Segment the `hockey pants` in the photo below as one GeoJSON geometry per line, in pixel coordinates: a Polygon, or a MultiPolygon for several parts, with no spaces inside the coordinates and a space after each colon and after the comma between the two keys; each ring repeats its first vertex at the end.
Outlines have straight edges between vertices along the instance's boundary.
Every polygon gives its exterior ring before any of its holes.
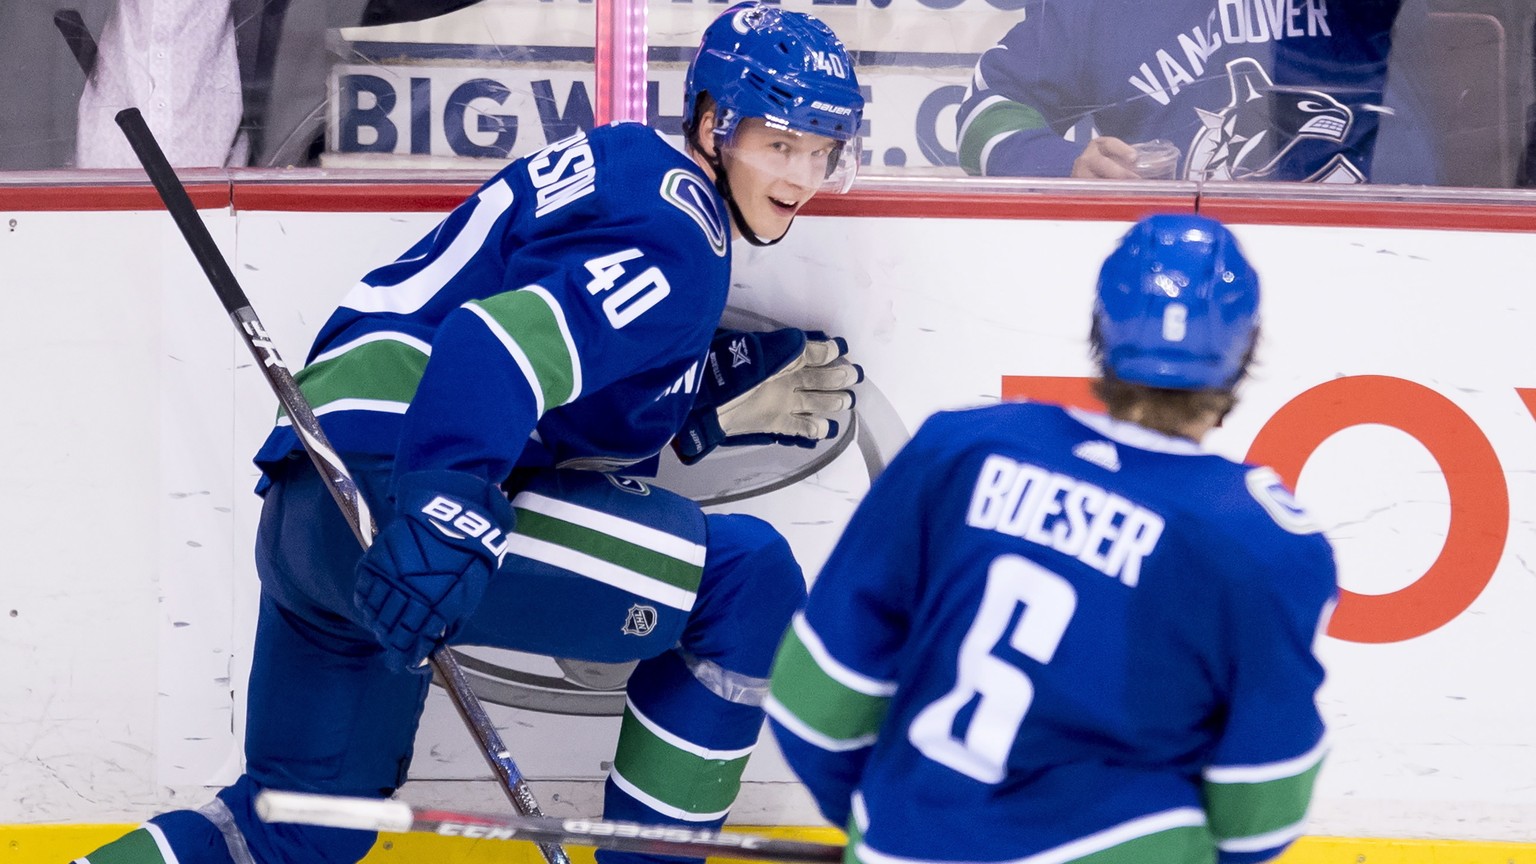
{"type": "MultiPolygon", "coordinates": [[[[741,772],[761,730],[766,681],[780,637],[806,594],[803,577],[784,539],[763,521],[742,515],[703,515],[691,501],[661,490],[596,473],[552,470],[537,473],[512,497],[517,516],[513,554],[493,577],[481,605],[455,641],[600,662],[640,660],[629,681],[617,752],[605,788],[605,817],[717,828],[739,792],[741,772]]],[[[388,796],[404,781],[429,682],[426,675],[389,673],[372,635],[356,622],[351,593],[360,549],[316,472],[304,461],[291,460],[267,493],[256,545],[262,592],[248,702],[245,774],[203,808],[166,813],[87,857],[91,864],[351,864],[365,855],[375,839],[371,832],[262,823],[254,814],[254,796],[262,787],[357,796],[388,796]]],[[[354,460],[354,475],[377,515],[386,512],[380,491],[389,478],[388,462],[354,460]]],[[[648,864],[668,858],[604,851],[601,864],[648,864]]]]}

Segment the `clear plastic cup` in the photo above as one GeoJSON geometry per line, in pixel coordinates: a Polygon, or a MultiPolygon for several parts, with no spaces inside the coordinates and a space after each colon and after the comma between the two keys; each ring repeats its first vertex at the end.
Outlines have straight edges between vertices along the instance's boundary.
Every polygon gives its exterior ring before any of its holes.
{"type": "Polygon", "coordinates": [[[1163,179],[1170,180],[1177,179],[1177,171],[1181,153],[1179,147],[1171,142],[1159,139],[1133,144],[1136,154],[1133,170],[1143,179],[1163,179]]]}

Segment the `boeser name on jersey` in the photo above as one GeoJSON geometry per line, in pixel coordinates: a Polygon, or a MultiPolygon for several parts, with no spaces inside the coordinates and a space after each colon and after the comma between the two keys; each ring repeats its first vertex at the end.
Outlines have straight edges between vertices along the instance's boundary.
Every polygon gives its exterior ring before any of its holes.
{"type": "Polygon", "coordinates": [[[1083,480],[993,453],[983,463],[971,498],[966,521],[972,527],[996,531],[1057,550],[1133,588],[1138,583],[1142,559],[1151,554],[1163,532],[1164,520],[1159,514],[1083,480]]]}

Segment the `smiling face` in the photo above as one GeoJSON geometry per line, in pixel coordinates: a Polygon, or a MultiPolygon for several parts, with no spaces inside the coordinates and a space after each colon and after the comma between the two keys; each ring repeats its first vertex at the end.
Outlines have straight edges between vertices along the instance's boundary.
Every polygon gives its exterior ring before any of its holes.
{"type": "MultiPolygon", "coordinates": [[[[801,207],[814,195],[826,177],[829,163],[837,154],[837,142],[827,137],[770,127],[763,118],[746,118],[741,121],[729,138],[719,145],[720,164],[725,168],[733,197],[749,229],[760,238],[771,241],[783,236],[801,207]]],[[[712,112],[707,112],[703,119],[712,126],[712,112]]],[[[706,146],[714,145],[717,139],[710,136],[706,146]]]]}

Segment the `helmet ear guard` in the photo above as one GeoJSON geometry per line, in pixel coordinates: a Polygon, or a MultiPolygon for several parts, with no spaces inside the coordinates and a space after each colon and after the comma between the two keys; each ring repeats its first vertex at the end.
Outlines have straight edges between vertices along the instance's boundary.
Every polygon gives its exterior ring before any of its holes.
{"type": "Polygon", "coordinates": [[[1093,316],[1094,337],[1104,366],[1120,380],[1152,387],[1179,390],[1218,390],[1231,388],[1243,375],[1258,327],[1259,279],[1229,229],[1214,220],[1195,215],[1161,215],[1144,218],[1130,229],[1104,263],[1100,273],[1093,316]]]}

